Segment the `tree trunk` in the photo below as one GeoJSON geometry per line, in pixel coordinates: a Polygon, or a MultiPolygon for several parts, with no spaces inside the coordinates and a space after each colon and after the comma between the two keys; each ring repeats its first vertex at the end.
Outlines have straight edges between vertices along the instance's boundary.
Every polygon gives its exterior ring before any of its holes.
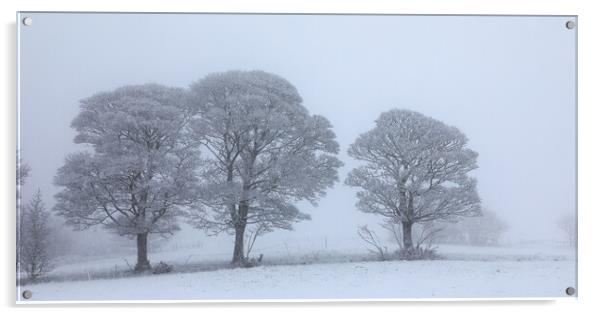
{"type": "MultiPolygon", "coordinates": [[[[231,262],[234,265],[239,263],[244,255],[244,238],[245,226],[242,222],[241,209],[243,206],[241,202],[238,211],[236,207],[236,203],[229,203],[230,214],[232,219],[234,223],[235,235],[235,241],[233,254],[231,262]]],[[[231,163],[228,167],[227,180],[228,183],[232,183],[233,179],[233,166],[231,163]]]]}
{"type": "Polygon", "coordinates": [[[405,249],[409,249],[413,248],[412,231],[412,227],[413,223],[411,222],[402,222],[403,238],[403,245],[405,249]]]}
{"type": "Polygon", "coordinates": [[[241,201],[239,205],[237,217],[237,221],[235,223],[235,245],[232,260],[232,264],[239,264],[244,257],[244,235],[246,230],[248,210],[249,206],[247,201],[241,201]]]}
{"type": "Polygon", "coordinates": [[[235,245],[233,253],[232,262],[230,262],[234,265],[241,263],[241,262],[244,257],[244,236],[246,225],[242,224],[240,224],[235,226],[235,245]]]}
{"type": "Polygon", "coordinates": [[[236,219],[234,224],[235,230],[235,245],[232,260],[232,265],[240,264],[244,256],[244,236],[247,224],[247,219],[249,208],[249,203],[248,199],[249,195],[249,187],[247,183],[243,183],[243,189],[242,196],[239,202],[238,212],[236,215],[236,219]]]}
{"type": "Polygon", "coordinates": [[[141,233],[137,235],[137,262],[135,267],[135,271],[144,271],[150,269],[150,263],[148,259],[147,252],[147,241],[148,233],[141,233]]]}

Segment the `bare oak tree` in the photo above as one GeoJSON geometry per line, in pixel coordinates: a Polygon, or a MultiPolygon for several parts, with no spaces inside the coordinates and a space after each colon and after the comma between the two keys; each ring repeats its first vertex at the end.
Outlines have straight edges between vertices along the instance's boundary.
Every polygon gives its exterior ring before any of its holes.
{"type": "Polygon", "coordinates": [[[337,179],[337,168],[342,164],[336,157],[338,146],[330,124],[324,117],[309,114],[294,86],[281,77],[261,71],[233,71],[209,75],[191,85],[191,102],[198,112],[192,129],[197,138],[210,155],[204,178],[208,181],[204,209],[191,215],[192,222],[198,227],[217,232],[226,231],[235,235],[232,263],[236,264],[244,259],[244,237],[247,226],[259,226],[262,233],[276,229],[292,229],[292,222],[310,218],[295,206],[295,202],[305,200],[314,204],[337,179]]]}
{"type": "Polygon", "coordinates": [[[402,225],[404,248],[413,248],[412,229],[413,224],[456,218],[460,216],[472,216],[480,214],[480,201],[476,189],[476,181],[467,174],[476,168],[477,153],[465,147],[468,140],[465,135],[456,128],[416,112],[405,110],[391,110],[380,115],[373,129],[360,135],[348,150],[349,156],[366,163],[349,173],[345,183],[350,186],[359,188],[357,207],[364,212],[377,214],[402,225]]]}
{"type": "Polygon", "coordinates": [[[81,101],[81,111],[71,124],[78,131],[74,142],[88,145],[92,150],[69,155],[55,178],[55,184],[64,189],[56,195],[57,202],[54,209],[77,229],[85,229],[94,225],[101,225],[121,235],[136,237],[137,247],[137,263],[135,269],[141,271],[151,268],[147,253],[148,235],[152,233],[167,234],[178,228],[174,220],[182,208],[192,205],[198,190],[197,169],[199,165],[199,154],[195,144],[190,141],[185,130],[190,116],[185,106],[183,90],[149,84],[140,86],[126,86],[113,91],[100,93],[81,101]]]}

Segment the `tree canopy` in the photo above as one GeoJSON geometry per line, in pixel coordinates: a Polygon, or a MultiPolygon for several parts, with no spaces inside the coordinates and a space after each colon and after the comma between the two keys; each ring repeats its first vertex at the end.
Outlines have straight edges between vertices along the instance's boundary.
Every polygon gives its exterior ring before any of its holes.
{"type": "Polygon", "coordinates": [[[192,128],[196,137],[210,154],[206,179],[210,182],[205,193],[209,198],[205,199],[206,212],[198,212],[191,217],[196,225],[210,230],[234,232],[237,236],[233,262],[240,259],[242,248],[242,237],[247,225],[259,225],[264,232],[275,228],[292,229],[291,222],[310,218],[295,206],[295,202],[304,200],[315,203],[337,179],[337,168],[342,164],[336,157],[339,147],[327,118],[309,114],[294,86],[281,77],[261,71],[233,71],[209,75],[191,85],[191,102],[198,111],[192,128]]]}
{"type": "Polygon", "coordinates": [[[374,213],[404,224],[404,238],[406,247],[411,247],[411,227],[413,223],[455,218],[459,216],[471,216],[480,214],[480,200],[476,190],[476,180],[469,176],[469,172],[477,168],[477,153],[467,148],[468,139],[460,130],[414,111],[402,110],[391,110],[380,115],[373,129],[360,135],[347,151],[350,156],[365,163],[351,171],[346,179],[345,184],[362,189],[357,194],[358,199],[357,206],[363,212],[374,213]]]}

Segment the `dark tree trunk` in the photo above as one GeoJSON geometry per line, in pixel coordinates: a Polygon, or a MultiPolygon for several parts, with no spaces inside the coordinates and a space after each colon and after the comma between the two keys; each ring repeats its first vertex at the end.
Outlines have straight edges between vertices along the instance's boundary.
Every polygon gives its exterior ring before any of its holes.
{"type": "MultiPolygon", "coordinates": [[[[231,264],[238,264],[241,260],[244,255],[244,249],[243,251],[244,241],[244,234],[245,228],[242,224],[241,217],[240,206],[237,211],[236,203],[229,204],[230,214],[232,219],[234,223],[235,235],[235,241],[233,254],[231,264]]],[[[227,178],[227,183],[232,183],[233,179],[233,166],[231,163],[228,167],[227,178]]]]}
{"type": "Polygon", "coordinates": [[[413,223],[411,222],[402,222],[403,238],[403,245],[405,249],[409,249],[413,248],[412,231],[412,227],[413,223]]]}
{"type": "Polygon", "coordinates": [[[135,271],[144,271],[150,269],[150,263],[148,259],[147,252],[147,241],[148,233],[137,234],[137,262],[135,267],[135,271]]]}
{"type": "Polygon", "coordinates": [[[238,225],[235,229],[235,243],[232,260],[231,264],[239,264],[242,260],[244,256],[244,234],[245,230],[244,225],[238,225]]]}
{"type": "Polygon", "coordinates": [[[245,201],[241,201],[239,205],[237,220],[235,224],[235,245],[232,260],[232,264],[240,264],[244,257],[244,236],[246,228],[247,223],[248,207],[248,203],[245,201]]]}

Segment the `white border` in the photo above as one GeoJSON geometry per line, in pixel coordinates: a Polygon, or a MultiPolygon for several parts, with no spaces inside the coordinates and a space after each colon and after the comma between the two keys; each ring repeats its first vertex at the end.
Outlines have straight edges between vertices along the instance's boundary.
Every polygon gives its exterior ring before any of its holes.
{"type": "Polygon", "coordinates": [[[488,298],[398,298],[376,299],[229,299],[217,300],[213,299],[207,300],[117,300],[76,300],[72,301],[68,300],[60,301],[29,301],[21,300],[16,302],[17,305],[48,305],[91,304],[163,304],[210,303],[320,303],[361,302],[377,303],[382,302],[470,302],[474,301],[489,302],[497,301],[502,302],[531,301],[574,301],[578,299],[577,297],[542,297],[532,298],[528,297],[488,298]]]}

